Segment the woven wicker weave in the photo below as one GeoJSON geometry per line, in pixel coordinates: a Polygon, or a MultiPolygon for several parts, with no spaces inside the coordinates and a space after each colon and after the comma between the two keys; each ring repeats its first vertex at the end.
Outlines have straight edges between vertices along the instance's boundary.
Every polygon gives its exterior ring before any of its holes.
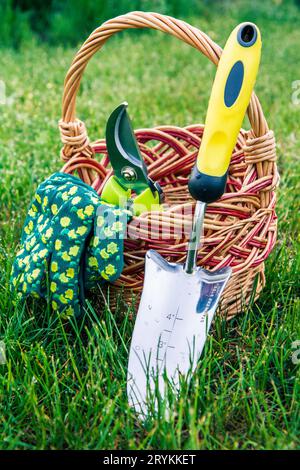
{"type": "MultiPolygon", "coordinates": [[[[278,180],[274,134],[269,129],[258,99],[253,92],[247,114],[252,128],[248,132],[241,130],[231,161],[226,191],[221,200],[208,206],[205,219],[205,232],[204,243],[198,253],[198,264],[212,270],[230,265],[234,272],[222,298],[222,310],[230,318],[240,311],[243,304],[249,302],[255,284],[255,298],[259,294],[265,283],[264,272],[264,262],[274,246],[276,239],[275,190],[278,180]]],[[[164,238],[165,228],[171,226],[175,233],[179,233],[183,224],[187,234],[192,220],[191,212],[195,203],[190,197],[187,187],[188,178],[200,145],[204,127],[198,124],[182,128],[171,126],[164,126],[136,131],[136,136],[151,177],[160,183],[166,196],[166,206],[163,212],[145,213],[133,219],[129,227],[130,238],[125,241],[125,268],[121,277],[115,284],[113,291],[125,286],[124,293],[130,299],[133,291],[138,293],[142,290],[145,251],[150,248],[154,248],[170,261],[182,262],[185,258],[187,237],[178,235],[164,238]],[[150,222],[152,230],[150,239],[147,229],[150,222]]],[[[90,144],[84,123],[75,117],[76,96],[84,70],[89,60],[104,44],[111,35],[123,30],[133,28],[150,28],[169,33],[197,49],[209,58],[214,64],[218,63],[222,49],[201,31],[180,20],[154,13],[133,12],[108,21],[93,32],[77,53],[67,74],[64,87],[62,118],[59,124],[63,145],[61,156],[65,163],[63,171],[70,173],[77,171],[81,178],[101,193],[104,181],[111,173],[104,139],[90,144]]]]}

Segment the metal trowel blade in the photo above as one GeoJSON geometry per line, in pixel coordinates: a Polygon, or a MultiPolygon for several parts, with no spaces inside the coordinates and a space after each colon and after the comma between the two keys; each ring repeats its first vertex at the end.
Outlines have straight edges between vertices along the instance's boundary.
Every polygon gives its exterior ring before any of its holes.
{"type": "Polygon", "coordinates": [[[196,268],[192,275],[186,272],[183,265],[168,262],[153,250],[149,250],[146,254],[145,276],[143,290],[137,315],[129,354],[127,390],[129,403],[139,414],[148,415],[150,403],[158,388],[160,396],[164,399],[165,391],[165,384],[164,373],[174,387],[178,390],[180,373],[187,378],[195,370],[206,340],[207,334],[214,316],[221,295],[231,274],[231,268],[224,268],[214,272],[210,272],[201,268],[196,268]]]}

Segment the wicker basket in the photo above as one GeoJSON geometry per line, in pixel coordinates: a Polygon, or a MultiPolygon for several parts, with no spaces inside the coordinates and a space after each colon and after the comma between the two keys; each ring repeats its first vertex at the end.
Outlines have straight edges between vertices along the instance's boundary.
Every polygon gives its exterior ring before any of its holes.
{"type": "MultiPolygon", "coordinates": [[[[230,318],[240,311],[252,296],[258,296],[265,283],[264,262],[274,246],[276,239],[275,189],[278,181],[274,133],[269,129],[258,99],[253,92],[247,115],[252,127],[250,131],[241,130],[231,161],[226,191],[221,200],[208,206],[205,219],[205,232],[204,243],[198,253],[198,264],[212,270],[230,265],[234,271],[222,299],[222,310],[230,318]]],[[[182,215],[183,209],[192,211],[195,203],[190,196],[187,187],[188,178],[199,148],[204,128],[200,123],[182,128],[170,125],[136,131],[136,136],[151,177],[160,183],[166,196],[166,206],[163,212],[145,213],[133,219],[129,226],[130,238],[125,241],[125,268],[122,275],[113,288],[114,293],[124,286],[124,295],[131,299],[133,291],[139,294],[143,285],[144,257],[147,249],[154,248],[170,261],[181,262],[185,259],[187,238],[178,236],[162,237],[165,227],[172,227],[175,234],[178,227],[184,225],[186,234],[191,224],[192,215],[182,215]],[[150,238],[146,229],[150,222],[156,235],[150,238]]],[[[63,145],[61,156],[65,163],[62,171],[70,173],[77,172],[82,179],[101,193],[104,181],[111,173],[104,139],[90,144],[84,123],[75,117],[76,97],[84,70],[89,60],[111,36],[120,31],[132,28],[152,28],[172,35],[197,49],[209,58],[214,64],[218,63],[222,49],[201,31],[180,20],[154,13],[133,12],[108,21],[94,31],[78,51],[66,76],[64,87],[62,118],[59,124],[63,145]]]]}

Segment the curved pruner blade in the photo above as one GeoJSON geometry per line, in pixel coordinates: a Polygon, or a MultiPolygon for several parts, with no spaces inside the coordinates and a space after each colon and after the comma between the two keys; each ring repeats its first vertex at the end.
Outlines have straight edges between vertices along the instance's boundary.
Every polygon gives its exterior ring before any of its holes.
{"type": "Polygon", "coordinates": [[[124,102],[115,109],[110,116],[107,122],[106,129],[106,142],[108,154],[115,175],[122,186],[127,189],[133,189],[137,194],[152,186],[151,181],[148,176],[147,168],[144,162],[138,146],[127,110],[128,103],[124,102]],[[126,178],[126,172],[128,175],[128,169],[131,176],[126,178]]]}

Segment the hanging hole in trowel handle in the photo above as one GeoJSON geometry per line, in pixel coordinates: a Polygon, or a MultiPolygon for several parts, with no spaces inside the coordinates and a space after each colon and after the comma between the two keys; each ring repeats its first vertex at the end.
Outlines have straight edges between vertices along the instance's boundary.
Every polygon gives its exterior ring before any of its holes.
{"type": "Polygon", "coordinates": [[[257,37],[257,31],[256,26],[250,23],[246,23],[248,24],[245,24],[239,29],[237,37],[239,42],[241,46],[248,47],[252,46],[256,41],[257,37]]]}

